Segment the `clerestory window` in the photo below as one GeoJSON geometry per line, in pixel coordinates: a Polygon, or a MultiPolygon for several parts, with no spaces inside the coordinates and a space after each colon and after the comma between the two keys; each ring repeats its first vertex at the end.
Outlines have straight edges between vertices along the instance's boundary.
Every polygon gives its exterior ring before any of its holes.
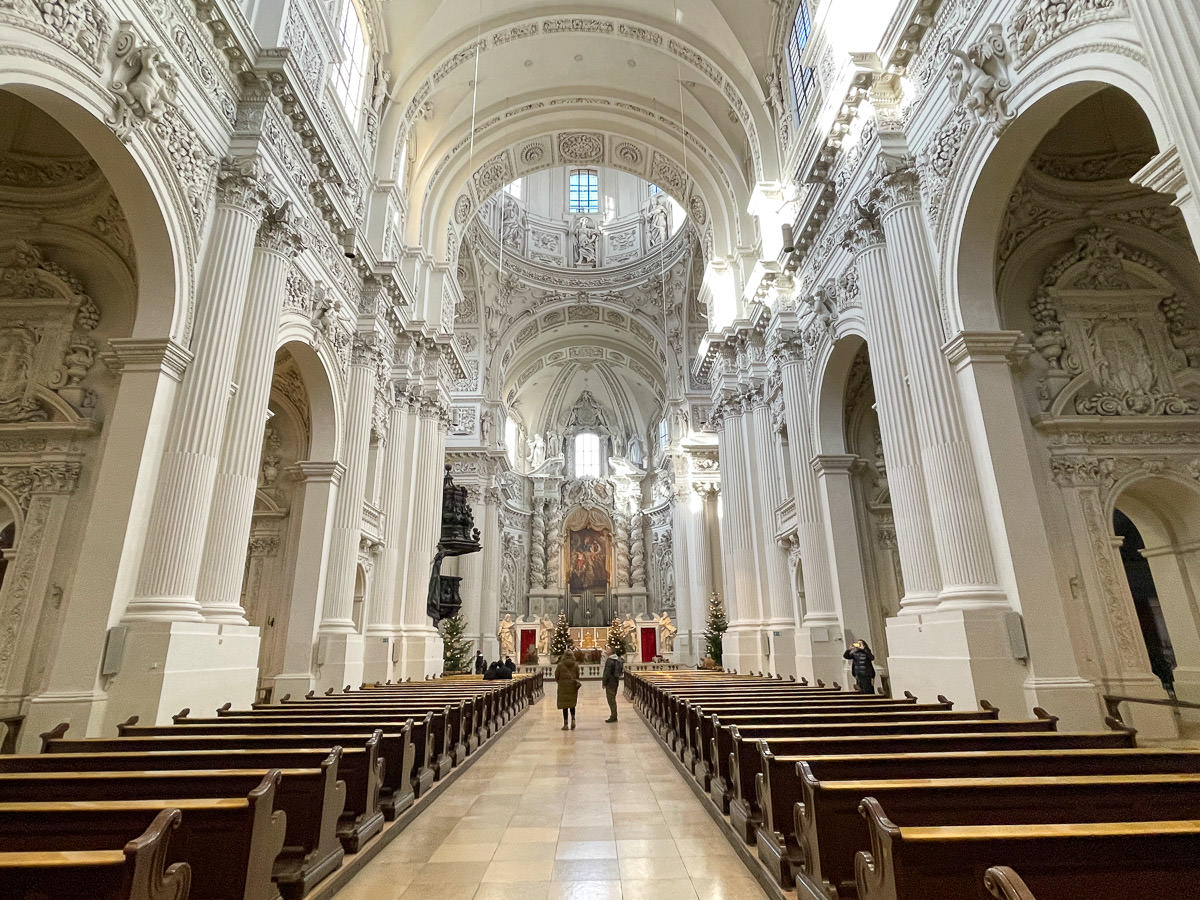
{"type": "Polygon", "coordinates": [[[335,73],[334,84],[336,92],[351,120],[356,122],[362,102],[368,65],[369,49],[360,12],[355,0],[345,0],[338,29],[338,34],[341,52],[341,61],[335,73]]]}
{"type": "Polygon", "coordinates": [[[595,214],[599,213],[598,174],[596,169],[577,169],[570,172],[568,183],[568,212],[573,214],[578,213],[586,213],[595,214]]]}
{"type": "Polygon", "coordinates": [[[794,103],[794,107],[797,123],[801,120],[815,93],[816,85],[814,69],[802,63],[803,53],[811,35],[812,23],[807,0],[800,0],[797,9],[792,30],[789,36],[787,58],[794,103]]]}

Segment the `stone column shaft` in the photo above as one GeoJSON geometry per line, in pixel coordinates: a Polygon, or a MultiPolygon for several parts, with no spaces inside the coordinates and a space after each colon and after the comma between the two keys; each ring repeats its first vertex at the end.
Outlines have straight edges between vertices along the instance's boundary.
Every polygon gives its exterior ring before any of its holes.
{"type": "Polygon", "coordinates": [[[765,396],[759,395],[752,411],[753,429],[752,458],[756,474],[759,509],[757,543],[763,556],[764,568],[762,582],[764,617],[776,625],[794,626],[796,617],[793,588],[789,577],[786,553],[776,544],[776,510],[784,501],[784,477],[780,456],[779,440],[772,426],[770,409],[765,396]]]}
{"type": "Polygon", "coordinates": [[[426,603],[428,582],[440,532],[442,488],[444,469],[444,438],[437,404],[427,401],[422,404],[411,500],[413,515],[406,551],[411,561],[406,587],[404,623],[409,626],[420,625],[427,626],[426,603]]]}
{"type": "Polygon", "coordinates": [[[389,413],[388,431],[381,474],[381,506],[385,517],[384,546],[375,570],[375,582],[366,619],[366,633],[391,633],[399,620],[394,602],[396,580],[407,521],[402,504],[404,475],[411,464],[409,453],[409,431],[414,427],[406,404],[402,402],[393,405],[389,413]]]}
{"type": "Polygon", "coordinates": [[[196,297],[196,315],[192,341],[194,357],[177,396],[151,514],[146,547],[134,597],[127,608],[122,621],[203,621],[196,593],[208,517],[231,392],[231,384],[254,243],[266,197],[254,165],[224,163],[218,175],[218,197],[209,232],[196,297]]]}
{"type": "Polygon", "coordinates": [[[372,414],[379,361],[378,353],[374,347],[357,339],[347,381],[346,422],[343,441],[343,460],[346,471],[337,495],[321,626],[322,632],[349,633],[355,630],[352,614],[353,600],[361,534],[361,521],[367,475],[372,414]]]}
{"type": "Polygon", "coordinates": [[[750,526],[747,461],[743,432],[743,414],[739,401],[732,401],[727,409],[719,435],[719,452],[722,470],[723,499],[722,504],[721,545],[724,564],[725,607],[728,621],[732,624],[748,618],[757,618],[754,594],[757,588],[753,559],[754,549],[750,542],[750,526]]]}
{"type": "Polygon", "coordinates": [[[300,249],[299,236],[285,209],[270,214],[260,229],[258,243],[252,257],[246,303],[242,319],[233,376],[239,388],[230,403],[227,426],[215,481],[197,593],[202,615],[211,622],[247,625],[240,599],[245,557],[259,473],[265,421],[274,366],[275,341],[290,260],[300,249]]]}
{"type": "Polygon", "coordinates": [[[795,501],[796,533],[801,560],[806,608],[799,611],[802,624],[808,628],[837,625],[836,607],[828,548],[825,542],[817,480],[811,462],[815,454],[810,408],[801,359],[794,353],[784,354],[780,370],[785,416],[788,432],[795,501]]]}
{"type": "Polygon", "coordinates": [[[904,586],[904,596],[901,601],[902,612],[931,608],[936,605],[941,585],[912,407],[910,402],[899,340],[899,326],[888,284],[887,263],[881,233],[875,228],[866,227],[865,221],[858,223],[861,228],[857,261],[870,357],[870,366],[885,457],[904,586]]]}
{"type": "Polygon", "coordinates": [[[920,206],[915,173],[904,171],[887,178],[896,187],[882,216],[895,307],[898,311],[914,414],[942,583],[941,604],[949,607],[1007,604],[1006,597],[998,585],[976,470],[951,372],[941,349],[942,339],[933,255],[920,206]]]}

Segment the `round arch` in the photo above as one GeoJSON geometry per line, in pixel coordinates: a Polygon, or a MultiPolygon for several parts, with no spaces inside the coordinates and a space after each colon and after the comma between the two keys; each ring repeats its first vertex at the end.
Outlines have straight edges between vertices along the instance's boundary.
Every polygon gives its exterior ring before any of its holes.
{"type": "MultiPolygon", "coordinates": [[[[190,264],[196,250],[192,225],[168,215],[166,210],[191,208],[174,178],[151,153],[140,153],[141,145],[154,139],[133,137],[128,145],[120,141],[102,118],[111,108],[111,97],[102,97],[97,79],[43,62],[36,57],[7,54],[0,69],[0,88],[29,102],[68,131],[96,162],[112,189],[126,217],[136,262],[136,307],[130,336],[136,338],[171,338],[186,346],[191,326],[193,275],[190,264]]],[[[0,27],[0,43],[23,45],[42,41],[26,32],[0,27]]]]}
{"type": "Polygon", "coordinates": [[[1009,101],[1012,108],[1023,110],[996,141],[989,130],[979,125],[963,150],[945,196],[939,240],[946,307],[951,330],[998,330],[1001,326],[996,300],[995,267],[996,248],[1008,200],[1031,155],[1066,112],[1093,94],[1110,86],[1129,94],[1146,115],[1160,148],[1171,142],[1156,97],[1149,87],[1154,80],[1142,62],[1108,45],[1072,51],[1070,56],[1044,65],[1020,82],[1009,101]]]}
{"type": "Polygon", "coordinates": [[[820,373],[815,385],[815,405],[811,427],[816,438],[814,442],[816,454],[844,454],[848,452],[845,428],[846,389],[851,369],[858,355],[867,342],[860,322],[847,322],[839,321],[838,335],[824,343],[815,370],[820,373]]]}
{"type": "Polygon", "coordinates": [[[330,374],[332,370],[331,361],[324,358],[324,352],[313,348],[307,341],[309,336],[289,332],[300,331],[299,326],[284,329],[277,343],[278,349],[286,349],[299,369],[309,401],[311,420],[311,440],[308,458],[318,461],[339,460],[342,449],[342,402],[337,384],[330,374]]]}

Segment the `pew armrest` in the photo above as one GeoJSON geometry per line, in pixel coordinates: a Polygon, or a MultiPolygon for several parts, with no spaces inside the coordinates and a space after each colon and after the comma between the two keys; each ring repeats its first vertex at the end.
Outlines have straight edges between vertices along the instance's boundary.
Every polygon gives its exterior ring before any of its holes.
{"type": "Polygon", "coordinates": [[[996,866],[986,870],[984,877],[984,887],[995,900],[1037,900],[1023,880],[1012,868],[1005,866],[996,866]]]}
{"type": "Polygon", "coordinates": [[[191,868],[187,862],[179,862],[166,867],[170,837],[180,824],[181,812],[177,809],[164,809],[159,812],[143,834],[127,843],[124,848],[126,859],[128,894],[131,898],[145,898],[149,900],[187,900],[191,883],[191,868]]]}

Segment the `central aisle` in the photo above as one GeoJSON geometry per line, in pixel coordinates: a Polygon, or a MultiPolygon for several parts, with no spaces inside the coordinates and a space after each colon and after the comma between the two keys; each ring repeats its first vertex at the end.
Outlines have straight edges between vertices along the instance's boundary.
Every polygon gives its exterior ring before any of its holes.
{"type": "Polygon", "coordinates": [[[619,696],[620,722],[606,725],[607,707],[599,682],[586,682],[581,690],[577,730],[561,732],[561,714],[555,707],[555,684],[547,681],[545,698],[524,714],[414,822],[335,896],[335,900],[410,900],[508,900],[606,900],[610,898],[679,900],[757,900],[766,896],[632,707],[619,696]]]}

